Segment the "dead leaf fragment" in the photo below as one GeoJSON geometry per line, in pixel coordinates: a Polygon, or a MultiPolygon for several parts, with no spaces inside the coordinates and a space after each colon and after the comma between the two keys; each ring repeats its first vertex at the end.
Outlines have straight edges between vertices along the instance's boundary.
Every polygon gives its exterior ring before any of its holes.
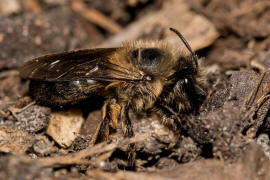
{"type": "Polygon", "coordinates": [[[83,118],[82,113],[79,109],[72,109],[67,111],[63,111],[53,112],[48,126],[47,129],[46,133],[52,137],[60,146],[65,148],[69,147],[78,135],[80,131],[83,122],[83,118]]]}

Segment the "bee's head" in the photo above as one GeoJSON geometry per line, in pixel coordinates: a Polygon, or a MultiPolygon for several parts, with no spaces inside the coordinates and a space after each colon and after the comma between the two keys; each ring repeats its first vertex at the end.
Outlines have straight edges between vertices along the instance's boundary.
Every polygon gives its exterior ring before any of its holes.
{"type": "Polygon", "coordinates": [[[179,76],[186,74],[184,73],[191,74],[196,74],[198,69],[197,57],[192,50],[182,35],[176,30],[171,28],[170,30],[176,33],[180,38],[190,52],[191,54],[188,55],[181,49],[171,47],[169,44],[163,41],[132,41],[124,45],[125,52],[123,57],[128,57],[127,61],[134,65],[140,70],[148,77],[153,77],[147,79],[152,79],[156,77],[163,77],[166,82],[170,80],[179,78],[179,76]]]}
{"type": "Polygon", "coordinates": [[[177,34],[189,51],[191,55],[187,55],[179,49],[175,49],[171,47],[166,43],[159,41],[152,43],[144,42],[140,42],[135,44],[129,53],[129,57],[131,57],[131,61],[138,67],[150,75],[156,75],[167,76],[165,79],[170,80],[185,74],[196,74],[198,70],[198,62],[197,57],[187,42],[181,34],[176,30],[170,27],[170,30],[177,34]]]}
{"type": "Polygon", "coordinates": [[[192,76],[198,74],[198,59],[197,55],[193,52],[190,46],[183,36],[180,32],[173,28],[170,28],[171,31],[175,33],[179,37],[186,47],[190,53],[188,56],[180,54],[177,58],[177,63],[178,63],[176,67],[177,70],[171,75],[166,78],[166,81],[170,81],[171,80],[176,79],[176,80],[180,78],[186,80],[184,81],[188,81],[187,78],[192,76]]]}

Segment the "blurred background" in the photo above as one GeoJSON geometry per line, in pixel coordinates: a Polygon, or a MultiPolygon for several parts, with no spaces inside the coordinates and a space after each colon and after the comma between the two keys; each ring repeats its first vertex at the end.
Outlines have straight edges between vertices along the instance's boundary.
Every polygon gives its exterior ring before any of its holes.
{"type": "Polygon", "coordinates": [[[225,2],[220,0],[192,0],[188,1],[182,0],[103,0],[98,1],[90,0],[1,0],[0,3],[0,44],[1,49],[0,56],[0,69],[7,68],[16,68],[23,62],[32,57],[53,52],[81,48],[88,48],[100,46],[119,46],[124,41],[141,38],[156,39],[166,39],[174,43],[178,43],[177,39],[172,33],[168,32],[168,27],[175,27],[185,36],[195,50],[200,50],[205,48],[211,46],[211,53],[210,60],[214,59],[220,63],[224,63],[223,56],[226,53],[226,59],[232,63],[238,63],[238,67],[245,64],[246,60],[257,55],[258,51],[266,51],[269,46],[269,42],[270,24],[269,9],[270,5],[268,1],[246,0],[229,0],[225,2]],[[222,53],[228,50],[237,52],[222,53]],[[239,60],[233,61],[238,56],[239,60]],[[218,54],[219,58],[215,58],[218,54]]]}

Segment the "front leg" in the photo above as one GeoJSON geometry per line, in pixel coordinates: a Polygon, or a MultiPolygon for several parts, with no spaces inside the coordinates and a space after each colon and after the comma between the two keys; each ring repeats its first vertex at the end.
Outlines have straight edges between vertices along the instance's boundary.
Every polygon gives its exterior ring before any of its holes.
{"type": "Polygon", "coordinates": [[[161,124],[173,131],[174,135],[174,139],[173,142],[170,143],[169,148],[171,148],[173,147],[179,142],[181,129],[181,120],[177,114],[172,110],[168,107],[163,105],[158,105],[158,110],[157,108],[156,112],[160,117],[159,119],[161,124]]]}
{"type": "MultiPolygon", "coordinates": [[[[130,138],[134,136],[133,127],[133,126],[128,114],[128,109],[129,109],[127,105],[122,105],[121,111],[122,129],[124,136],[130,138]]],[[[136,148],[135,143],[132,143],[128,145],[128,165],[131,169],[135,169],[136,150],[136,148]]]]}

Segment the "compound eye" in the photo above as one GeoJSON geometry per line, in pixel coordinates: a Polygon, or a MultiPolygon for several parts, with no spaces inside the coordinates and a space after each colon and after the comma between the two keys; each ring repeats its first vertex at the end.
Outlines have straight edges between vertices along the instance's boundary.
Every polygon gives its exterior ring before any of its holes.
{"type": "Polygon", "coordinates": [[[138,58],[138,56],[139,52],[137,48],[136,50],[132,51],[131,56],[132,54],[132,58],[137,60],[138,58]]]}
{"type": "Polygon", "coordinates": [[[148,49],[143,49],[141,52],[141,61],[143,64],[150,65],[157,63],[161,60],[163,56],[163,52],[160,50],[156,48],[146,48],[148,49]]]}

